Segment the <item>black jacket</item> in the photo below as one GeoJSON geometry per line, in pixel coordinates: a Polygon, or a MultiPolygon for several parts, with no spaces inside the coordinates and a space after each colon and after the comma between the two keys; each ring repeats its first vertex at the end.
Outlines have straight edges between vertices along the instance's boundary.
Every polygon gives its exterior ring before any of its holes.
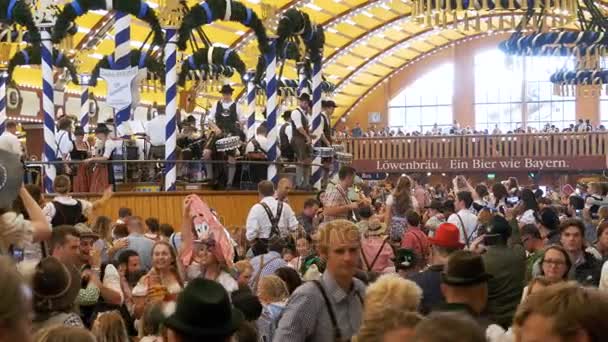
{"type": "Polygon", "coordinates": [[[424,315],[428,314],[435,308],[441,305],[445,304],[445,299],[441,291],[440,284],[441,286],[441,273],[443,270],[443,265],[432,265],[422,272],[409,275],[409,279],[417,284],[422,289],[423,293],[419,309],[419,312],[424,315]]]}
{"type": "Polygon", "coordinates": [[[600,276],[601,274],[602,262],[598,260],[591,254],[587,252],[584,252],[584,262],[574,267],[574,277],[577,282],[584,286],[592,286],[596,287],[599,286],[600,276]]]}

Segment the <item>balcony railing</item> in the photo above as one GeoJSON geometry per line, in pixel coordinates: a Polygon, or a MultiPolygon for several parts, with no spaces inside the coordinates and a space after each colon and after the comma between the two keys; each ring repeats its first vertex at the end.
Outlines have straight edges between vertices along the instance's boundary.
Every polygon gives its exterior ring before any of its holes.
{"type": "Polygon", "coordinates": [[[428,136],[406,137],[392,137],[350,138],[345,140],[346,152],[353,154],[353,160],[412,160],[445,159],[455,158],[459,159],[525,157],[533,158],[593,156],[605,156],[608,152],[608,132],[590,132],[586,133],[547,133],[525,134],[489,135],[428,136]]]}

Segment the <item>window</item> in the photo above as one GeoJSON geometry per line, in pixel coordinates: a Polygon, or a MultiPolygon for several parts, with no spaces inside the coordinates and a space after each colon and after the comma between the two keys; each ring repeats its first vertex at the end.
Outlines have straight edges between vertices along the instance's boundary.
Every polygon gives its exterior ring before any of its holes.
{"type": "Polygon", "coordinates": [[[452,125],[452,108],[453,85],[454,75],[454,67],[453,63],[445,63],[438,66],[425,74],[410,85],[403,91],[389,102],[389,126],[394,129],[400,128],[408,132],[416,131],[424,133],[431,130],[435,123],[446,131],[452,125]]]}
{"type": "Polygon", "coordinates": [[[536,129],[543,129],[546,124],[552,124],[562,129],[575,121],[575,98],[558,96],[553,94],[553,85],[549,80],[551,75],[567,63],[569,59],[561,57],[508,57],[501,51],[497,49],[490,49],[478,53],[475,58],[475,96],[476,128],[480,130],[487,129],[491,132],[497,125],[503,133],[521,127],[525,108],[527,113],[527,125],[536,129]]]}
{"type": "MultiPolygon", "coordinates": [[[[558,128],[562,129],[575,122],[575,96],[559,96],[554,93],[553,84],[549,81],[552,74],[565,66],[569,59],[565,57],[527,57],[525,60],[526,66],[524,71],[526,79],[526,101],[528,120],[528,126],[541,130],[547,125],[554,125],[558,128]]],[[[574,66],[568,66],[569,69],[574,66]]]]}
{"type": "Polygon", "coordinates": [[[522,114],[522,66],[515,63],[506,64],[505,54],[497,49],[483,50],[475,56],[475,100],[476,130],[482,130],[487,129],[490,133],[497,125],[503,133],[515,129],[521,124],[522,114]]]}

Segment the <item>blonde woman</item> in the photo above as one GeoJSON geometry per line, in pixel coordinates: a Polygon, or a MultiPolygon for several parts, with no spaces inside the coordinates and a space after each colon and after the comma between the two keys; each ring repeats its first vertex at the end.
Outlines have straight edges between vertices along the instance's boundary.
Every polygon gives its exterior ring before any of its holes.
{"type": "Polygon", "coordinates": [[[282,313],[285,308],[286,302],[289,296],[289,292],[286,284],[282,279],[275,275],[269,275],[260,279],[257,290],[257,295],[263,307],[262,314],[256,323],[258,330],[259,337],[261,341],[273,341],[274,331],[277,325],[279,319],[282,313]]]}
{"type": "Polygon", "coordinates": [[[72,342],[76,341],[81,342],[97,342],[95,336],[90,332],[84,328],[78,327],[73,327],[61,325],[54,325],[38,332],[34,337],[34,342],[72,342]]]}
{"type": "Polygon", "coordinates": [[[365,321],[366,316],[374,314],[391,308],[400,309],[408,311],[417,311],[419,305],[422,298],[422,290],[417,284],[409,280],[402,278],[395,274],[386,274],[378,278],[375,282],[368,286],[366,291],[363,315],[365,321]]]}
{"type": "Polygon", "coordinates": [[[416,312],[411,312],[404,310],[397,310],[391,309],[372,317],[368,317],[362,326],[357,337],[352,341],[357,342],[410,342],[414,341],[415,331],[416,326],[425,319],[416,312]]]}
{"type": "Polygon", "coordinates": [[[129,340],[124,321],[118,311],[108,311],[100,314],[94,322],[92,328],[92,332],[95,336],[98,342],[125,342],[129,340]]]}
{"type": "Polygon", "coordinates": [[[175,252],[169,243],[162,241],[155,243],[152,249],[152,269],[144,276],[140,280],[132,292],[134,304],[134,318],[139,318],[143,315],[144,306],[148,303],[157,301],[166,302],[171,302],[176,300],[178,294],[182,291],[184,284],[177,265],[177,258],[175,252]]]}

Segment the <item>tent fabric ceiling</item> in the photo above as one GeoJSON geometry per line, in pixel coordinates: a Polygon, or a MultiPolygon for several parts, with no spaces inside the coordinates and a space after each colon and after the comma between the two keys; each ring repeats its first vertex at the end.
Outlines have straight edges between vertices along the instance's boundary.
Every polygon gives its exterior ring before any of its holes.
{"type": "MultiPolygon", "coordinates": [[[[310,15],[311,20],[324,27],[326,38],[323,66],[325,78],[339,86],[334,98],[339,107],[334,115],[334,121],[349,111],[360,98],[398,69],[415,59],[466,37],[481,34],[475,30],[463,30],[462,25],[456,29],[449,23],[446,28],[432,28],[419,24],[411,15],[411,1],[390,0],[241,0],[244,4],[258,13],[264,20],[265,25],[271,36],[281,15],[288,8],[297,7],[310,15]]],[[[77,19],[78,33],[74,36],[75,56],[80,63],[78,72],[85,73],[90,72],[101,57],[111,53],[114,47],[112,30],[108,31],[91,49],[83,50],[85,40],[109,19],[110,15],[104,11],[92,11],[77,19]]],[[[251,30],[239,23],[218,21],[205,26],[203,30],[212,42],[235,48],[248,68],[254,69],[258,56],[257,43],[251,30]]],[[[18,68],[15,77],[19,84],[37,87],[41,85],[40,71],[36,68],[18,68]]],[[[132,22],[131,41],[133,48],[140,48],[150,30],[146,24],[134,18],[132,22]]],[[[160,90],[142,93],[142,101],[164,103],[164,95],[160,90]]],[[[294,63],[288,63],[284,70],[284,77],[295,79],[297,75],[294,63]]],[[[94,92],[100,95],[106,94],[104,82],[100,82],[94,92]]],[[[239,93],[243,88],[238,76],[231,79],[239,93]]],[[[69,84],[66,91],[79,92],[77,85],[69,84]]],[[[480,32],[491,30],[486,21],[482,23],[480,32]]],[[[149,0],[150,7],[157,8],[159,0],[149,0]]],[[[600,0],[601,6],[605,11],[608,7],[608,0],[600,0]]],[[[187,0],[188,6],[195,6],[199,1],[187,0]]],[[[510,15],[505,20],[511,28],[513,23],[510,15]]],[[[189,48],[184,55],[190,55],[193,51],[189,48]]],[[[212,98],[218,94],[209,94],[212,98]]]]}

